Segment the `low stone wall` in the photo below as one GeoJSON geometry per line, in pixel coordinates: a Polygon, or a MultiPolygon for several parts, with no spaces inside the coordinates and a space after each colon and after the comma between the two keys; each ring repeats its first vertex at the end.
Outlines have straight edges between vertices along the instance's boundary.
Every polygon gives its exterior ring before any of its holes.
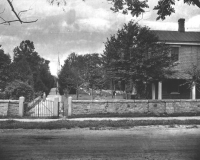
{"type": "Polygon", "coordinates": [[[178,114],[193,113],[191,114],[200,113],[200,100],[187,100],[183,99],[185,100],[92,100],[72,100],[71,115],[79,115],[100,114],[133,114],[138,113],[142,115],[144,114],[155,115],[161,115],[165,114],[169,115],[178,114]]]}
{"type": "Polygon", "coordinates": [[[0,100],[0,116],[18,116],[19,114],[19,100],[0,100]]]}

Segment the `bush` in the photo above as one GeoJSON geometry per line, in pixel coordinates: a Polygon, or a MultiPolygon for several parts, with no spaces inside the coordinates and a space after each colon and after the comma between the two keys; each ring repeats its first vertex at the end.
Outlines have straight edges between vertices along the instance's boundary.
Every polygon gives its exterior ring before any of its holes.
{"type": "Polygon", "coordinates": [[[5,91],[7,98],[17,100],[22,96],[25,97],[25,101],[31,101],[33,99],[34,95],[34,91],[32,87],[26,83],[18,80],[14,80],[16,81],[11,82],[6,86],[5,91]]]}

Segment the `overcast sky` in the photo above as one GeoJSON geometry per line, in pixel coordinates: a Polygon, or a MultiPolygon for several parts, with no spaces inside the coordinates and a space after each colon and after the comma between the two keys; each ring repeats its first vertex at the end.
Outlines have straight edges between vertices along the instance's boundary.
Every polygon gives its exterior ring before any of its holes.
{"type": "MultiPolygon", "coordinates": [[[[124,23],[128,23],[133,18],[129,15],[123,15],[120,13],[113,13],[110,9],[111,5],[105,0],[87,0],[84,2],[81,0],[66,0],[68,5],[58,7],[49,5],[46,0],[13,0],[13,4],[16,8],[17,11],[31,9],[30,11],[23,15],[25,20],[34,20],[38,19],[37,23],[27,24],[12,23],[11,25],[0,25],[0,43],[5,52],[13,56],[13,49],[20,44],[21,41],[26,40],[34,41],[35,51],[37,51],[41,57],[50,60],[50,69],[52,74],[56,76],[57,69],[58,53],[60,58],[61,64],[63,64],[68,55],[73,52],[78,54],[95,53],[103,53],[104,47],[104,43],[108,37],[122,27],[124,23]]],[[[152,7],[157,4],[157,0],[149,0],[150,7],[144,15],[143,17],[134,18],[139,24],[147,26],[154,30],[177,30],[178,26],[177,22],[179,18],[185,18],[186,31],[200,31],[200,9],[194,6],[189,6],[182,3],[184,2],[177,2],[175,9],[176,9],[176,13],[169,17],[167,17],[165,21],[156,21],[156,11],[152,11],[152,7]]],[[[5,11],[2,15],[7,19],[11,19],[14,17],[10,10],[6,0],[0,0],[0,13],[5,7],[5,11]]]]}

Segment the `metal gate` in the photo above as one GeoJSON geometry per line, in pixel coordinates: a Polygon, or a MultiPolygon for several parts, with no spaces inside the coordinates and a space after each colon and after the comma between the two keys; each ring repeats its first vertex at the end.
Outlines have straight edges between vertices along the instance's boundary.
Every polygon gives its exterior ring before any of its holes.
{"type": "MultiPolygon", "coordinates": [[[[46,99],[45,100],[41,98],[37,98],[31,102],[27,103],[29,102],[24,103],[24,115],[30,117],[53,117],[54,115],[54,103],[56,103],[52,100],[46,99]]],[[[63,117],[64,115],[64,103],[62,102],[58,102],[58,117],[63,117]]]]}
{"type": "Polygon", "coordinates": [[[48,100],[44,100],[40,98],[40,99],[35,100],[30,103],[25,103],[24,106],[24,114],[25,116],[34,117],[52,117],[53,115],[53,113],[54,101],[48,100]]]}
{"type": "Polygon", "coordinates": [[[31,118],[32,117],[51,117],[53,116],[53,112],[54,102],[55,101],[47,100],[42,101],[44,100],[41,101],[36,105],[35,106],[32,110],[31,118]]]}

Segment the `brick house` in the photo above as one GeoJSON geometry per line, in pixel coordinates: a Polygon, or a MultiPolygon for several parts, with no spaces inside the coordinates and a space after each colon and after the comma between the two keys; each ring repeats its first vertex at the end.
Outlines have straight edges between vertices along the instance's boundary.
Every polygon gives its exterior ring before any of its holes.
{"type": "Polygon", "coordinates": [[[161,82],[152,83],[152,99],[188,99],[192,98],[193,99],[200,98],[200,92],[197,90],[195,84],[192,89],[187,85],[182,85],[185,84],[186,80],[191,79],[191,76],[186,73],[186,71],[191,70],[192,66],[200,66],[200,32],[186,32],[185,29],[185,19],[179,19],[178,22],[178,31],[170,31],[156,30],[152,30],[152,32],[158,36],[160,42],[163,42],[171,47],[171,55],[175,63],[178,65],[173,68],[177,72],[165,80],[161,82]]]}

